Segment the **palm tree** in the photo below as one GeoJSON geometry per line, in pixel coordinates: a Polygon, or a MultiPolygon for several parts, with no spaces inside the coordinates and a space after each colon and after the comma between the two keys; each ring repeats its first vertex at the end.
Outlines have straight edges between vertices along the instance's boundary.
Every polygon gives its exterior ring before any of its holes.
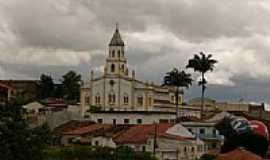
{"type": "Polygon", "coordinates": [[[200,72],[202,77],[198,84],[198,85],[202,87],[201,104],[201,119],[202,117],[202,116],[204,108],[204,95],[206,88],[206,86],[207,82],[205,78],[205,74],[209,71],[213,71],[213,70],[215,66],[214,66],[218,61],[214,59],[210,59],[212,58],[212,55],[210,54],[206,55],[202,52],[200,52],[199,55],[197,54],[196,53],[192,59],[189,59],[188,64],[186,67],[187,68],[193,68],[194,70],[194,72],[200,72]]]}
{"type": "Polygon", "coordinates": [[[176,88],[175,94],[176,102],[175,100],[176,108],[176,121],[178,117],[178,112],[179,94],[179,88],[182,87],[189,88],[189,87],[192,83],[192,81],[191,74],[187,73],[184,70],[180,71],[176,68],[175,67],[172,71],[168,72],[164,78],[164,84],[162,85],[175,86],[176,88]]]}

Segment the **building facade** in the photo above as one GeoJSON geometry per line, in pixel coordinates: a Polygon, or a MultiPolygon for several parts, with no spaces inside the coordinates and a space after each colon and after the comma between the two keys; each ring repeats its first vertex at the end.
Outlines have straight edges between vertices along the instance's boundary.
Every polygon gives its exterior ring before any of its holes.
{"type": "MultiPolygon", "coordinates": [[[[125,46],[124,42],[121,37],[118,27],[117,27],[110,42],[108,47],[108,51],[103,75],[99,77],[95,77],[95,74],[93,70],[91,72],[90,79],[88,83],[81,88],[81,95],[80,99],[81,105],[81,113],[83,116],[88,114],[87,110],[91,110],[91,107],[97,107],[103,111],[158,111],[162,112],[163,111],[167,112],[170,111],[175,112],[175,88],[173,87],[156,85],[152,83],[143,82],[136,79],[134,70],[130,72],[127,61],[125,50],[125,46]]],[[[179,97],[179,103],[181,104],[183,100],[183,96],[182,91],[179,97]]]]}

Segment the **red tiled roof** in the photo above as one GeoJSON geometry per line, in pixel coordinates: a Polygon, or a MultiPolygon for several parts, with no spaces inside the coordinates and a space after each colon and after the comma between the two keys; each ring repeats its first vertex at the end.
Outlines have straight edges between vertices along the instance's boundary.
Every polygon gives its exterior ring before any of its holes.
{"type": "Polygon", "coordinates": [[[79,128],[76,128],[76,129],[65,132],[64,132],[61,134],[68,135],[81,135],[90,134],[100,130],[105,130],[113,126],[109,124],[93,124],[91,125],[79,128]]]}
{"type": "Polygon", "coordinates": [[[60,134],[64,132],[70,131],[78,128],[85,127],[96,123],[92,121],[86,121],[70,120],[72,121],[68,121],[68,122],[61,125],[55,128],[53,132],[56,134],[60,134]]]}
{"type": "Polygon", "coordinates": [[[0,87],[6,88],[9,89],[14,89],[14,87],[8,84],[1,82],[0,83],[0,87]]]}
{"type": "MultiPolygon", "coordinates": [[[[143,125],[136,125],[132,127],[130,127],[127,131],[122,134],[121,134],[115,138],[114,137],[114,142],[116,142],[118,144],[139,144],[146,143],[148,137],[151,135],[155,134],[155,124],[147,124],[143,125]]],[[[172,127],[172,124],[164,123],[159,123],[157,127],[157,135],[161,135],[165,134],[168,129],[168,128],[172,127]]]]}
{"type": "Polygon", "coordinates": [[[166,133],[162,135],[159,135],[159,137],[164,137],[169,139],[180,140],[178,141],[190,140],[194,140],[194,138],[186,137],[185,137],[174,135],[168,134],[166,133]]]}

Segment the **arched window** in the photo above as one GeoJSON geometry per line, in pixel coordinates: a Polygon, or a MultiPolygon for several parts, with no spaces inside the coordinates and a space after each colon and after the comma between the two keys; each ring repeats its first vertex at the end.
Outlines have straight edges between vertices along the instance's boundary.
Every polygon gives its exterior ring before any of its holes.
{"type": "Polygon", "coordinates": [[[124,72],[125,71],[125,67],[123,63],[121,66],[121,71],[124,72]]]}
{"type": "Polygon", "coordinates": [[[108,100],[110,104],[114,104],[116,100],[116,96],[112,91],[110,94],[109,92],[108,99],[108,100]]]}
{"type": "Polygon", "coordinates": [[[124,51],[122,49],[122,57],[124,57],[124,51]]]}
{"type": "Polygon", "coordinates": [[[118,50],[118,58],[120,58],[120,50],[118,50]]]}
{"type": "Polygon", "coordinates": [[[125,93],[123,97],[124,104],[128,104],[129,102],[129,97],[127,93],[125,93]]]}
{"type": "Polygon", "coordinates": [[[96,105],[99,105],[101,102],[100,94],[98,92],[95,97],[95,101],[96,105]]]}
{"type": "Polygon", "coordinates": [[[127,77],[128,75],[128,69],[126,69],[125,74],[127,77]]]}
{"type": "Polygon", "coordinates": [[[111,66],[111,72],[115,72],[115,65],[113,63],[111,66]]]}
{"type": "Polygon", "coordinates": [[[187,151],[187,147],[185,145],[184,150],[185,154],[187,151]]]}
{"type": "Polygon", "coordinates": [[[112,50],[112,57],[115,57],[115,50],[112,50]]]}

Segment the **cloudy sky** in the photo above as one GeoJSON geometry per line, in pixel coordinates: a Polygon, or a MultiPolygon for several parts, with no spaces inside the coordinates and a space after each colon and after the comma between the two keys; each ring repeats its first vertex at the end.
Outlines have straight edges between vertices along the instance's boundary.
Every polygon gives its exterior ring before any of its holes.
{"type": "MultiPolygon", "coordinates": [[[[126,44],[126,50],[130,68],[136,69],[136,74],[139,79],[160,83],[164,74],[173,67],[184,68],[188,59],[200,51],[211,54],[219,61],[214,72],[208,74],[207,78],[210,84],[207,91],[207,95],[216,99],[237,101],[242,98],[247,101],[270,102],[270,2],[266,0],[229,0],[223,1],[209,0],[129,0],[8,0],[0,0],[0,79],[38,79],[41,73],[51,74],[58,81],[66,71],[74,70],[82,74],[84,79],[88,80],[90,67],[99,72],[104,64],[108,43],[115,29],[115,23],[119,21],[122,36],[126,44]]],[[[199,89],[195,84],[188,90],[185,96],[188,98],[201,95],[199,89]]],[[[194,79],[199,75],[193,73],[194,79]]],[[[192,70],[187,70],[192,73],[192,70]]]]}

